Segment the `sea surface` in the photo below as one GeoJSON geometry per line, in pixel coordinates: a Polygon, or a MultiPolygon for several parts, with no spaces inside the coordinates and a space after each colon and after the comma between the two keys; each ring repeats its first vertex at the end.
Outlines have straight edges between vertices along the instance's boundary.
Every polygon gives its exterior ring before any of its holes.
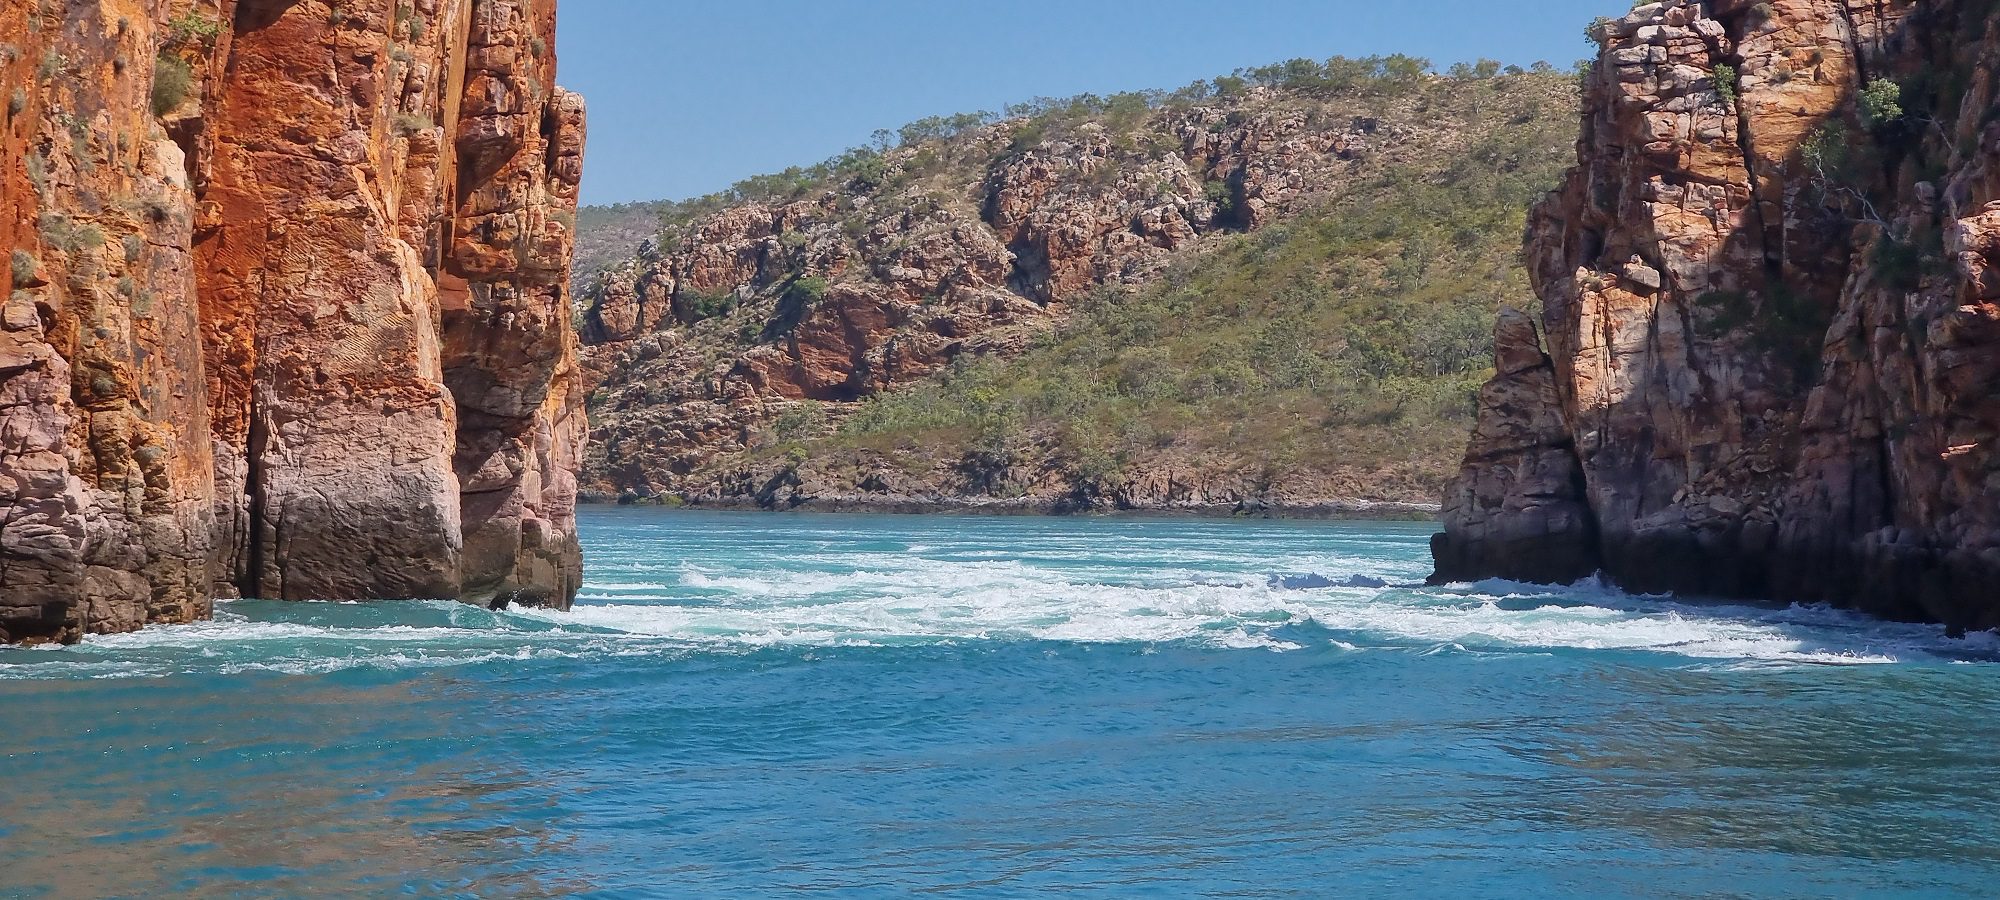
{"type": "Polygon", "coordinates": [[[715,514],[590,508],[582,519],[591,568],[576,611],[499,613],[448,603],[225,603],[212,623],[94,639],[71,649],[0,650],[0,896],[568,895],[729,897],[1994,896],[2000,884],[2000,641],[1814,608],[1752,607],[1630,596],[1590,583],[1555,590],[1499,581],[1426,589],[1428,527],[1412,524],[715,514]]]}

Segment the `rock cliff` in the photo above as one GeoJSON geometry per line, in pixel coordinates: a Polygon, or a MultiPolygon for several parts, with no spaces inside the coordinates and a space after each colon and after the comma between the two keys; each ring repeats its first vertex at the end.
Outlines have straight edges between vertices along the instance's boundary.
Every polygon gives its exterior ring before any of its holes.
{"type": "MultiPolygon", "coordinates": [[[[873,400],[936,384],[976,361],[1010,359],[1063,337],[1075,310],[1105,297],[1238,274],[1229,298],[1244,314],[1216,329],[1269,328],[1262,357],[1285,355],[1301,368],[1334,369],[1333,358],[1362,339],[1313,329],[1350,295],[1396,296],[1406,273],[1483,244],[1484,236],[1417,234],[1390,226],[1417,188],[1464,177],[1487,185],[1533,177],[1532,196],[1554,180],[1574,99],[1571,79],[1548,71],[1445,78],[1423,73],[1420,60],[1293,62],[1206,89],[1057,102],[1030,114],[966,122],[945,135],[914,125],[900,145],[851,155],[811,182],[766,198],[722,204],[675,226],[586,289],[585,365],[597,382],[591,405],[596,430],[584,486],[599,495],[789,507],[804,503],[922,509],[961,504],[1040,511],[1100,508],[1251,510],[1274,506],[1331,510],[1349,500],[1429,501],[1450,469],[1454,450],[1380,467],[1273,463],[1281,451],[1250,436],[1229,449],[1164,436],[1123,462],[1092,463],[1030,420],[977,448],[958,448],[959,435],[900,433],[901,447],[852,448],[827,439],[873,400]],[[1358,216],[1381,223],[1371,247],[1403,260],[1340,271],[1318,259],[1284,273],[1249,274],[1358,216]]],[[[1188,398],[1161,419],[1196,416],[1194,404],[1241,392],[1276,362],[1227,359],[1249,347],[1214,347],[1196,367],[1154,359],[1116,384],[1076,383],[1076,393],[1188,398]],[[1208,387],[1176,384],[1209,373],[1208,387]]],[[[1117,337],[1099,360],[1148,339],[1117,337]]],[[[1483,319],[1493,307],[1482,298],[1457,297],[1483,319]]],[[[937,405],[964,412],[979,401],[955,396],[937,405]]],[[[1517,218],[1528,203],[1506,199],[1502,215],[1517,218]]],[[[1310,419],[1328,412],[1299,409],[1272,418],[1310,419]]],[[[1426,218],[1423,229],[1470,228],[1426,218]]],[[[1474,292],[1500,288],[1482,273],[1474,292]]],[[[1452,261],[1483,266],[1478,251],[1452,261]]],[[[1460,192],[1488,201],[1486,187],[1460,192]]],[[[1455,373],[1448,363],[1422,377],[1455,373]]]]}
{"type": "Polygon", "coordinates": [[[0,210],[10,284],[0,331],[0,642],[49,641],[205,617],[217,595],[296,599],[453,598],[567,604],[579,581],[580,555],[573,530],[574,472],[585,435],[566,283],[584,134],[582,101],[554,87],[553,0],[26,0],[0,5],[0,58],[8,84],[0,210]]]}
{"type": "Polygon", "coordinates": [[[1669,1],[1597,25],[1604,49],[1587,80],[1577,168],[1531,218],[1526,256],[1542,309],[1540,334],[1518,313],[1501,320],[1498,375],[1486,389],[1464,472],[1446,496],[1445,532],[1435,542],[1440,580],[1497,576],[1560,581],[1600,571],[1631,589],[1848,605],[1884,615],[1978,629],[2000,626],[2000,182],[2000,39],[1992,3],[1828,0],[1669,1]]]}

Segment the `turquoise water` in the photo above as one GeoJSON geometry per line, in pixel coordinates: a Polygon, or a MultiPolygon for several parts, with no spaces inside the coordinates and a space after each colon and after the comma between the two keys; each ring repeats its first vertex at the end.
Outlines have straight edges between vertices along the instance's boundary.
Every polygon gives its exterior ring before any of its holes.
{"type": "Polygon", "coordinates": [[[1627,596],[1591,585],[1551,591],[1501,582],[1423,590],[1428,528],[1413,525],[726,515],[594,509],[584,519],[593,568],[576,612],[498,614],[451,604],[224,604],[217,622],[93,640],[74,649],[0,650],[0,896],[373,894],[512,896],[1374,896],[1992,896],[2000,855],[2000,642],[1818,610],[1701,605],[1627,596]]]}

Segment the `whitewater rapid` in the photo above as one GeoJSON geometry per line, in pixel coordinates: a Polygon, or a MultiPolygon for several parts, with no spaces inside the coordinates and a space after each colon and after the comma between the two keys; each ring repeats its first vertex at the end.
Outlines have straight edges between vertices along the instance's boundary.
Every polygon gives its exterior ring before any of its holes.
{"type": "Polygon", "coordinates": [[[1882,622],[1842,611],[1812,607],[1764,608],[1630,595],[1591,580],[1560,589],[1499,581],[1425,588],[1420,531],[1403,526],[1296,527],[1242,541],[1223,523],[1151,531],[1143,527],[1087,541],[1069,529],[1027,528],[962,536],[930,524],[897,541],[832,518],[825,536],[808,544],[760,545],[754,533],[741,543],[659,545],[638,532],[598,543],[589,581],[574,610],[493,612],[450,602],[281,604],[258,601],[223,602],[214,621],[92,639],[77,647],[0,655],[0,679],[162,677],[186,672],[315,674],[354,669],[422,669],[502,661],[742,654],[777,648],[960,646],[1018,642],[1118,645],[1184,645],[1221,651],[1499,654],[1575,651],[1663,654],[1693,662],[1751,665],[1857,665],[1991,659],[2000,653],[1993,634],[1953,640],[1936,627],[1882,622]]]}

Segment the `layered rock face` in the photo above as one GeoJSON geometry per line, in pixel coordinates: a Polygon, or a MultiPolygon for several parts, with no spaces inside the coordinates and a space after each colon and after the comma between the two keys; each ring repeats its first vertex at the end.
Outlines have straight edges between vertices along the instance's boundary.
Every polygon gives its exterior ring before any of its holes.
{"type": "Polygon", "coordinates": [[[0,642],[56,640],[205,617],[215,595],[290,599],[499,598],[566,604],[578,583],[573,474],[584,437],[566,284],[582,143],[582,103],[553,87],[553,3],[524,0],[368,0],[333,4],[271,0],[44,0],[0,9],[1,54],[11,83],[0,199],[12,287],[0,342],[0,642]]]}
{"type": "Polygon", "coordinates": [[[1439,578],[1575,579],[1599,570],[1630,589],[1843,604],[1889,616],[1986,629],[2000,624],[2000,269],[2000,127],[1994,127],[2000,39],[1989,4],[1791,0],[1698,3],[1673,1],[1642,6],[1602,28],[1604,51],[1587,81],[1578,167],[1532,217],[1526,253],[1543,312],[1540,335],[1520,316],[1501,323],[1498,376],[1487,388],[1464,472],[1446,499],[1446,532],[1435,541],[1439,578]]]}

